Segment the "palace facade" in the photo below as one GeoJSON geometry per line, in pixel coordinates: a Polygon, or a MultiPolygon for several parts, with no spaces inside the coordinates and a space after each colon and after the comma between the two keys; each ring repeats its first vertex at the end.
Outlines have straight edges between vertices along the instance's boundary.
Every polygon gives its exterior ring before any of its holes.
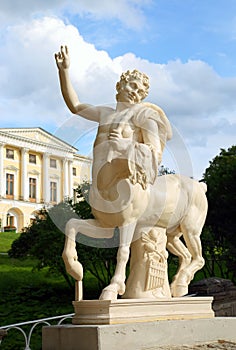
{"type": "Polygon", "coordinates": [[[62,201],[66,198],[73,198],[75,195],[75,190],[81,182],[90,180],[91,159],[78,154],[78,150],[74,147],[49,133],[43,129],[38,128],[0,128],[0,215],[1,231],[14,230],[20,232],[22,228],[28,226],[35,217],[36,212],[43,207],[49,207],[62,201]]]}

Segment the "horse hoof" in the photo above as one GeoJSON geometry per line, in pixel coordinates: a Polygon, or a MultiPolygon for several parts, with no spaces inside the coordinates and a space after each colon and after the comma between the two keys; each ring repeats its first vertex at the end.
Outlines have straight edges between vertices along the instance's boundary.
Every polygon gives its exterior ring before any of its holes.
{"type": "Polygon", "coordinates": [[[104,289],[103,290],[99,298],[99,300],[116,300],[117,298],[117,293],[118,295],[117,288],[114,286],[109,286],[104,289]]]}
{"type": "Polygon", "coordinates": [[[117,294],[122,295],[124,294],[126,290],[126,286],[124,282],[121,280],[117,278],[112,278],[111,283],[108,287],[105,288],[105,289],[109,287],[116,288],[117,294]]]}
{"type": "Polygon", "coordinates": [[[119,286],[118,293],[120,296],[124,294],[126,290],[126,286],[125,283],[121,283],[119,286]]]}

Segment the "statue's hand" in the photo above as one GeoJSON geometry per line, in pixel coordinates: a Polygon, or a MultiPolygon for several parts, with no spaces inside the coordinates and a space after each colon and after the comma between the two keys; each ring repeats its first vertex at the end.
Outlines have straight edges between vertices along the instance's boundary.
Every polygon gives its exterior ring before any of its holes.
{"type": "Polygon", "coordinates": [[[55,58],[58,69],[61,70],[68,69],[70,65],[70,61],[68,47],[66,46],[61,46],[61,48],[59,52],[55,54],[55,58]]]}
{"type": "Polygon", "coordinates": [[[122,138],[121,130],[117,129],[113,129],[110,133],[109,135],[109,139],[112,140],[117,140],[122,138]]]}

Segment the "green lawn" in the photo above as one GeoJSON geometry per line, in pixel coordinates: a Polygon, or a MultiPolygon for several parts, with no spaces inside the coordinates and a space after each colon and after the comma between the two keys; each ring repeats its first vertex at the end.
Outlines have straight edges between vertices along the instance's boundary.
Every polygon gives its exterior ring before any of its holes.
{"type": "MultiPolygon", "coordinates": [[[[73,299],[73,293],[68,288],[64,281],[60,277],[50,274],[47,269],[40,271],[33,271],[34,261],[29,259],[25,261],[20,261],[17,259],[11,259],[7,256],[0,256],[0,319],[1,326],[48,317],[65,314],[73,313],[72,301],[73,299]]],[[[1,350],[19,350],[24,348],[23,338],[20,332],[11,329],[8,335],[4,340],[1,346],[1,350]]],[[[41,327],[37,326],[37,332],[33,332],[31,348],[37,350],[41,350],[41,327]]]]}
{"type": "Polygon", "coordinates": [[[8,251],[11,247],[12,242],[17,238],[18,238],[20,234],[19,233],[11,232],[0,232],[0,253],[7,253],[8,251]]]}
{"type": "MultiPolygon", "coordinates": [[[[49,273],[48,269],[44,269],[40,271],[35,270],[36,262],[32,259],[21,260],[9,258],[6,253],[10,249],[12,241],[19,236],[19,234],[5,232],[7,233],[0,233],[0,253],[5,253],[0,255],[0,326],[27,321],[64,314],[73,313],[72,301],[74,297],[74,293],[67,286],[62,277],[49,273]]],[[[23,337],[19,331],[11,330],[2,343],[1,350],[21,350],[24,348],[23,337]]],[[[31,347],[33,350],[41,350],[41,327],[38,326],[36,332],[33,333],[31,347]]]]}
{"type": "MultiPolygon", "coordinates": [[[[73,299],[73,293],[68,287],[62,277],[49,272],[48,267],[39,271],[35,268],[36,264],[35,260],[28,258],[23,260],[10,258],[7,254],[0,254],[0,300],[6,302],[0,302],[0,325],[31,320],[35,318],[58,315],[62,313],[73,312],[71,302],[73,299]],[[18,312],[23,306],[31,309],[30,313],[18,312]],[[12,312],[12,310],[17,305],[17,312],[12,312]],[[40,304],[37,306],[37,301],[40,304]],[[9,306],[6,309],[6,304],[9,306]]],[[[19,234],[14,233],[0,233],[0,251],[5,253],[9,250],[11,243],[19,234]]]]}

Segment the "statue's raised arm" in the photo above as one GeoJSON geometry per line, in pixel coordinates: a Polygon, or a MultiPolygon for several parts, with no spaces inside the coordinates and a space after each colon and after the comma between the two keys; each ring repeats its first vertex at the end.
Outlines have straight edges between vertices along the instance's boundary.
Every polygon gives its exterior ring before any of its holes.
{"type": "Polygon", "coordinates": [[[65,102],[70,111],[74,114],[78,114],[87,119],[94,121],[99,121],[99,116],[100,112],[98,108],[94,106],[80,102],[78,97],[72,85],[69,74],[70,60],[68,46],[61,46],[60,51],[55,54],[55,58],[59,73],[59,76],[61,91],[65,102]]]}

